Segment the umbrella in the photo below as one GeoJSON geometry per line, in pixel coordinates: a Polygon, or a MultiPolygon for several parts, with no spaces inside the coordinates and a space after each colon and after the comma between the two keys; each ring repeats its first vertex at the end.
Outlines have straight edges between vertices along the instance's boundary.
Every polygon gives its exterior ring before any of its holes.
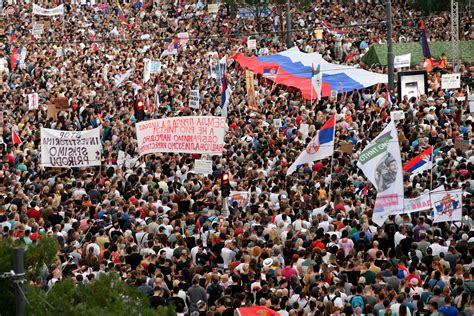
{"type": "Polygon", "coordinates": [[[250,306],[252,307],[247,307],[239,308],[237,309],[239,316],[279,316],[280,314],[271,309],[267,308],[263,306],[250,306]]]}

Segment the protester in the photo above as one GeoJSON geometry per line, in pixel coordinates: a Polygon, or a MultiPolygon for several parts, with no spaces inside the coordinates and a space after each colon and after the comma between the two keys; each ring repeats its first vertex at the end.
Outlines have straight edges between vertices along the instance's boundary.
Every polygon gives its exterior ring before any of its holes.
{"type": "MultiPolygon", "coordinates": [[[[474,314],[474,268],[473,264],[472,195],[474,188],[472,138],[473,119],[466,101],[473,74],[466,64],[459,66],[462,88],[447,90],[441,88],[441,73],[454,71],[448,50],[441,57],[441,67],[428,74],[429,91],[411,99],[393,97],[389,106],[385,87],[380,85],[318,100],[305,100],[299,91],[258,76],[255,86],[258,112],[248,109],[245,72],[231,57],[238,51],[247,55],[276,53],[287,48],[282,31],[286,26],[277,9],[261,19],[231,16],[230,8],[222,4],[217,14],[207,13],[208,5],[201,0],[193,3],[149,2],[122,5],[123,17],[114,5],[65,4],[65,17],[31,16],[32,5],[18,5],[8,19],[1,19],[3,49],[0,55],[0,96],[3,105],[1,115],[0,209],[1,239],[21,240],[28,246],[49,235],[60,244],[59,264],[47,267],[47,277],[29,279],[35,287],[47,290],[69,275],[79,283],[93,282],[102,273],[119,272],[123,281],[135,285],[155,309],[172,303],[178,314],[191,313],[202,315],[231,315],[239,307],[262,305],[286,315],[379,315],[474,314]],[[396,123],[403,163],[434,146],[433,170],[403,174],[404,198],[412,199],[444,185],[445,190],[463,189],[462,221],[436,223],[429,207],[420,212],[389,216],[381,226],[372,221],[377,191],[356,165],[362,151],[388,125],[393,111],[403,110],[404,117],[396,123]],[[212,175],[196,174],[194,162],[200,154],[157,153],[139,157],[135,123],[156,118],[202,115],[221,116],[222,88],[210,66],[225,56],[226,79],[232,91],[228,107],[225,145],[222,156],[212,156],[212,175]],[[80,168],[51,168],[41,166],[41,127],[63,131],[90,131],[100,126],[99,166],[80,168]],[[287,177],[288,168],[331,116],[335,115],[335,152],[331,157],[301,166],[287,177]],[[249,192],[248,204],[231,203],[224,208],[220,180],[222,173],[229,173],[231,190],[249,192]],[[161,62],[161,72],[143,82],[145,58],[161,62]],[[67,98],[67,108],[56,113],[49,105],[59,98],[67,98]],[[191,90],[199,90],[199,108],[190,107],[191,90]],[[30,33],[34,23],[47,25],[38,38],[30,33]],[[16,48],[27,51],[23,60],[10,59],[16,48]],[[38,93],[38,108],[29,104],[28,94],[38,93]],[[246,47],[249,39],[257,38],[257,49],[251,52],[246,47]],[[310,125],[307,136],[300,130],[302,124],[310,125]],[[179,33],[187,33],[188,38],[177,40],[179,33]],[[274,126],[274,119],[281,119],[281,127],[274,126]],[[350,150],[340,150],[349,143],[350,150]]],[[[320,52],[327,62],[366,67],[360,60],[372,45],[385,42],[385,6],[378,4],[339,5],[333,1],[313,1],[307,10],[295,7],[292,11],[292,39],[302,52],[320,52]],[[326,29],[319,40],[315,31],[323,21],[346,33],[341,37],[326,29]]],[[[431,41],[449,40],[449,12],[427,17],[400,1],[394,1],[394,42],[414,42],[420,39],[418,24],[423,17],[431,41]]],[[[392,152],[377,172],[380,185],[385,188],[395,181],[395,159],[392,152]]],[[[473,39],[472,16],[461,15],[462,39],[473,39]]],[[[387,70],[374,65],[372,72],[382,73],[387,70]]],[[[423,61],[414,68],[423,69],[423,61]]]]}

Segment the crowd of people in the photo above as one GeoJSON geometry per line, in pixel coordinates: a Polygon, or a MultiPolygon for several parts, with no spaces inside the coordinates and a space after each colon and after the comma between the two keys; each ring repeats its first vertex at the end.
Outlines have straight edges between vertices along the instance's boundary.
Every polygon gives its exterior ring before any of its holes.
{"type": "MultiPolygon", "coordinates": [[[[277,7],[267,18],[233,17],[229,7],[221,4],[219,12],[209,15],[206,2],[141,2],[121,4],[127,25],[120,20],[116,5],[65,4],[65,16],[47,18],[31,14],[31,4],[12,6],[14,10],[0,20],[2,47],[0,54],[1,145],[0,178],[0,220],[3,239],[19,240],[30,246],[41,238],[53,237],[60,245],[57,261],[45,274],[29,281],[47,289],[69,276],[77,283],[91,283],[103,273],[119,272],[121,279],[149,297],[151,307],[174,305],[178,315],[233,315],[237,308],[256,305],[266,306],[282,315],[474,315],[474,285],[472,195],[474,191],[472,138],[473,119],[466,101],[468,84],[472,74],[468,64],[459,67],[463,87],[449,91],[441,89],[439,70],[428,74],[429,94],[410,99],[394,97],[392,109],[386,103],[385,87],[380,85],[311,102],[302,98],[300,92],[259,77],[255,87],[259,112],[248,109],[243,71],[231,58],[227,58],[227,78],[233,92],[229,108],[225,148],[221,156],[213,156],[213,173],[206,176],[193,172],[196,155],[165,153],[147,155],[131,166],[117,163],[119,150],[138,159],[135,124],[139,119],[132,104],[138,99],[146,101],[144,119],[196,115],[221,115],[221,89],[209,71],[209,58],[215,55],[230,57],[237,52],[264,55],[286,50],[285,25],[277,7]],[[436,153],[432,172],[404,176],[405,198],[412,198],[439,186],[464,190],[462,222],[434,223],[429,211],[389,217],[381,228],[371,221],[376,193],[356,165],[361,150],[384,129],[393,109],[404,111],[406,117],[397,124],[403,163],[433,145],[436,153]],[[41,127],[79,132],[101,126],[102,162],[100,167],[60,169],[40,167],[40,131],[41,127]],[[336,149],[343,143],[352,143],[352,153],[337,150],[332,158],[305,165],[290,176],[285,175],[288,168],[332,113],[336,115],[336,149]],[[232,190],[250,192],[249,204],[243,207],[232,203],[224,213],[219,177],[224,172],[230,173],[232,190]],[[162,62],[158,103],[156,78],[143,85],[143,58],[162,62]],[[188,32],[189,40],[180,44],[176,55],[160,56],[179,32],[188,32]],[[57,96],[68,98],[69,109],[50,116],[48,105],[57,96]],[[200,89],[200,109],[189,108],[190,89],[200,89]],[[10,62],[14,47],[27,51],[24,60],[18,64],[10,62]],[[30,110],[27,95],[34,92],[39,94],[39,109],[30,110]],[[44,33],[35,37],[30,33],[34,23],[45,23],[44,33]],[[124,84],[117,86],[114,77],[135,69],[124,84]],[[249,51],[246,47],[248,37],[257,38],[257,50],[249,51]],[[300,124],[309,124],[308,138],[299,131],[300,124]],[[468,148],[455,146],[460,139],[468,141],[468,148]],[[274,127],[273,119],[281,118],[283,127],[274,127]],[[12,140],[13,131],[20,137],[21,143],[12,140]]],[[[320,52],[327,61],[365,67],[360,58],[372,45],[386,42],[384,5],[361,1],[356,5],[317,0],[303,10],[294,2],[292,21],[294,43],[304,52],[320,52]],[[321,40],[314,31],[323,21],[347,32],[342,38],[325,31],[321,40]]],[[[419,22],[423,18],[431,41],[448,40],[449,13],[428,17],[406,5],[404,1],[394,1],[394,42],[419,41],[419,22]]],[[[472,16],[461,14],[462,40],[473,39],[472,16]]],[[[384,73],[383,66],[371,70],[384,73]]],[[[451,72],[450,64],[442,72],[451,72]]]]}

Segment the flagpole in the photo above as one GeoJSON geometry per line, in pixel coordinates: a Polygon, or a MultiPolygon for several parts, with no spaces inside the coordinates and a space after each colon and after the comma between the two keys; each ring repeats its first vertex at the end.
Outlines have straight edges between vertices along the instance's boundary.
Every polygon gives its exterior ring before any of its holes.
{"type": "Polygon", "coordinates": [[[432,152],[431,155],[432,155],[431,160],[430,177],[430,191],[434,190],[433,189],[433,166],[434,154],[434,150],[433,146],[431,146],[432,150],[430,151],[432,152]]]}
{"type": "MultiPolygon", "coordinates": [[[[334,151],[333,149],[333,154],[331,155],[330,174],[330,181],[328,191],[329,192],[328,197],[329,199],[328,203],[330,206],[332,195],[332,177],[333,167],[334,155],[334,151]]],[[[336,118],[337,110],[336,113],[332,115],[334,115],[334,124],[333,133],[334,147],[336,144],[335,134],[336,128],[336,118]]]]}

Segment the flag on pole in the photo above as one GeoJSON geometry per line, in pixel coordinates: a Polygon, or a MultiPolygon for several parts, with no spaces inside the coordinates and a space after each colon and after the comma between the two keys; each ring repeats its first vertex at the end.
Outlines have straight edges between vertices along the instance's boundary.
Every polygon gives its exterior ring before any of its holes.
{"type": "Polygon", "coordinates": [[[161,99],[160,93],[161,87],[160,74],[157,74],[156,78],[155,79],[155,84],[156,102],[157,108],[159,108],[160,104],[160,97],[161,99]]]}
{"type": "Polygon", "coordinates": [[[387,85],[386,84],[387,89],[386,87],[385,103],[385,107],[386,106],[389,108],[391,108],[392,104],[393,104],[391,99],[391,95],[387,85]]]}
{"type": "Polygon", "coordinates": [[[439,63],[434,59],[432,57],[427,39],[424,21],[423,20],[420,22],[421,34],[421,42],[423,54],[423,56],[429,60],[431,62],[432,66],[433,67],[437,67],[439,63]]]}
{"type": "Polygon", "coordinates": [[[126,17],[122,8],[118,0],[116,0],[117,10],[118,15],[119,19],[123,25],[127,25],[128,27],[128,23],[126,17]]]}
{"type": "Polygon", "coordinates": [[[405,172],[409,172],[414,174],[418,174],[424,172],[422,171],[430,170],[432,167],[433,155],[433,146],[431,146],[415,157],[413,158],[407,163],[403,166],[403,171],[405,172]]]}
{"type": "Polygon", "coordinates": [[[321,99],[322,83],[322,76],[320,64],[319,63],[316,69],[314,68],[314,64],[312,64],[312,81],[313,89],[315,90],[317,99],[321,99]]]}
{"type": "Polygon", "coordinates": [[[17,144],[20,145],[22,144],[22,141],[18,134],[15,130],[12,130],[12,144],[15,145],[17,144]]]}
{"type": "Polygon", "coordinates": [[[328,32],[336,36],[343,36],[345,33],[345,31],[333,28],[334,27],[328,26],[330,25],[326,22],[322,22],[322,27],[328,32]]]}
{"type": "Polygon", "coordinates": [[[230,101],[232,91],[228,85],[228,82],[226,76],[226,72],[224,72],[222,78],[222,86],[221,105],[222,109],[221,110],[221,116],[227,118],[228,114],[228,109],[230,101]]]}
{"type": "Polygon", "coordinates": [[[26,57],[26,51],[25,49],[21,49],[14,47],[13,49],[12,47],[11,58],[11,67],[12,71],[14,69],[15,65],[17,65],[24,61],[26,57]]]}
{"type": "Polygon", "coordinates": [[[10,32],[10,36],[11,42],[15,41],[16,37],[15,33],[15,29],[13,27],[10,32]]]}
{"type": "Polygon", "coordinates": [[[330,119],[326,122],[307,146],[305,150],[303,150],[293,164],[289,168],[286,175],[289,175],[296,171],[297,167],[301,165],[323,159],[332,156],[334,152],[334,145],[335,123],[335,115],[332,115],[330,119]]]}
{"type": "Polygon", "coordinates": [[[377,225],[382,226],[388,216],[392,213],[402,211],[404,206],[404,198],[403,178],[400,149],[398,139],[398,134],[395,124],[392,120],[378,136],[367,145],[360,154],[357,166],[362,170],[364,174],[377,190],[377,195],[372,219],[377,225]]]}
{"type": "Polygon", "coordinates": [[[365,186],[358,191],[358,194],[360,198],[364,198],[366,195],[367,197],[369,184],[370,183],[366,182],[365,186]]]}
{"type": "Polygon", "coordinates": [[[169,55],[176,55],[178,51],[177,52],[179,45],[179,39],[173,39],[171,43],[167,45],[164,51],[162,52],[161,57],[161,58],[165,57],[169,55]]]}

